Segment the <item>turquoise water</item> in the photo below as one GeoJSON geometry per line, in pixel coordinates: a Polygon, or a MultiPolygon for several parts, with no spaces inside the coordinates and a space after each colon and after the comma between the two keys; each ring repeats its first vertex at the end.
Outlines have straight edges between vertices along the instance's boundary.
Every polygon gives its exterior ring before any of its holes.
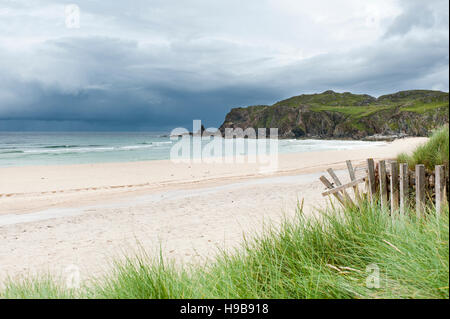
{"type": "MultiPolygon", "coordinates": [[[[72,132],[68,133],[54,132],[49,133],[23,132],[0,132],[0,167],[34,165],[52,165],[115,162],[141,161],[169,159],[171,147],[178,141],[171,141],[168,133],[154,132],[72,132]]],[[[278,153],[288,153],[365,148],[385,144],[384,142],[345,141],[326,140],[278,140],[278,153]]],[[[243,143],[247,145],[242,139],[237,139],[235,143],[243,143]]],[[[203,145],[207,144],[209,140],[203,140],[203,145]]],[[[244,153],[248,150],[244,148],[244,153]]]]}

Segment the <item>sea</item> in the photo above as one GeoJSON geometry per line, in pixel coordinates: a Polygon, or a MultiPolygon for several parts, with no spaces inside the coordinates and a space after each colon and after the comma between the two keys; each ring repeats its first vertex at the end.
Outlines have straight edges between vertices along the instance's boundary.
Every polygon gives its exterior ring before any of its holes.
{"type": "MultiPolygon", "coordinates": [[[[170,137],[169,133],[161,132],[0,132],[0,167],[39,165],[54,165],[144,161],[159,160],[165,160],[170,159],[172,147],[179,142],[179,138],[170,137]]],[[[383,145],[386,142],[377,142],[346,140],[289,139],[279,139],[277,145],[278,154],[334,150],[350,150],[383,145]]],[[[247,141],[243,139],[234,139],[236,144],[244,144],[244,154],[248,152],[247,141]]],[[[203,146],[211,142],[209,138],[203,138],[201,142],[203,146]]]]}

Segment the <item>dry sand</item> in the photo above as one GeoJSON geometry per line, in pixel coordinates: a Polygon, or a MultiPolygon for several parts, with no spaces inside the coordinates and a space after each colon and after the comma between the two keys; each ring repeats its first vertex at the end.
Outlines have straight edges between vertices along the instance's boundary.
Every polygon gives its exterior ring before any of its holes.
{"type": "MultiPolygon", "coordinates": [[[[120,258],[125,254],[131,254],[141,246],[151,254],[162,250],[164,255],[177,261],[192,262],[202,262],[214,256],[218,248],[234,248],[241,242],[244,234],[261,231],[263,222],[278,222],[283,214],[290,216],[294,214],[298,200],[305,199],[305,210],[310,213],[312,206],[322,206],[326,201],[320,194],[323,188],[317,178],[328,168],[344,169],[346,159],[351,159],[355,166],[363,165],[366,158],[394,158],[399,152],[410,151],[420,144],[425,142],[427,138],[405,138],[385,145],[359,150],[280,154],[278,171],[268,176],[260,173],[257,164],[175,164],[169,161],[159,161],[56,166],[18,167],[0,168],[0,280],[8,276],[49,272],[61,275],[71,264],[79,267],[83,279],[101,274],[108,269],[111,258],[120,258]]],[[[347,174],[341,170],[341,177],[347,182],[347,174]]]]}

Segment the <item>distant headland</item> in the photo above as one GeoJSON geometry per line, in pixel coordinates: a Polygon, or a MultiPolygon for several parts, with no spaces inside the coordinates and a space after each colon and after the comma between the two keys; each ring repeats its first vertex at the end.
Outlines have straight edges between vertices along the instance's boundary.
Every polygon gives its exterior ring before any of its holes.
{"type": "Polygon", "coordinates": [[[223,134],[226,128],[255,128],[278,128],[279,138],[315,138],[338,139],[386,140],[407,136],[427,136],[432,130],[449,122],[449,93],[430,90],[409,90],[381,96],[376,98],[366,94],[339,93],[330,90],[317,94],[304,94],[286,99],[271,105],[261,105],[233,108],[226,116],[225,120],[219,129],[223,134]]]}

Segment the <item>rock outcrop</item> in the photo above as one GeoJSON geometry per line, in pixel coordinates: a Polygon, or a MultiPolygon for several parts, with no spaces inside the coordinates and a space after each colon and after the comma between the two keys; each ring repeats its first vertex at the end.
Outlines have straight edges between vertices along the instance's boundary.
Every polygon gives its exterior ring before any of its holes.
{"type": "Polygon", "coordinates": [[[279,138],[301,138],[305,137],[324,138],[361,139],[373,136],[427,136],[433,129],[449,122],[449,96],[446,92],[426,90],[410,90],[382,96],[378,98],[363,94],[339,93],[328,91],[318,94],[300,95],[278,102],[271,106],[263,105],[235,108],[229,112],[220,128],[222,133],[228,128],[255,128],[278,128],[279,138]]]}

